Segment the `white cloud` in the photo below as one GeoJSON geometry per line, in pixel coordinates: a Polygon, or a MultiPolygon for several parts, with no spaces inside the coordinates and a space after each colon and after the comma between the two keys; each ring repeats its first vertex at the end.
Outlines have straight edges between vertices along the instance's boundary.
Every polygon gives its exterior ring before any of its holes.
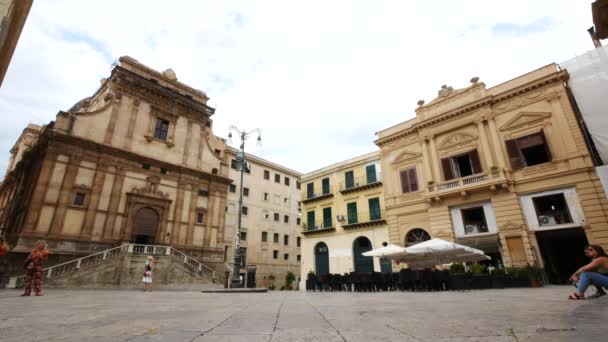
{"type": "Polygon", "coordinates": [[[216,135],[225,136],[230,123],[248,129],[263,128],[264,148],[250,151],[275,162],[305,172],[374,150],[374,132],[412,117],[418,99],[432,100],[442,83],[458,88],[466,86],[470,77],[479,76],[489,87],[549,63],[562,61],[593,48],[586,29],[592,25],[589,1],[416,1],[171,1],[96,1],[58,0],[35,2],[0,93],[0,109],[5,118],[0,137],[0,167],[4,169],[8,160],[8,151],[27,122],[45,123],[53,119],[58,110],[64,110],[94,91],[100,78],[109,75],[112,60],[126,54],[155,69],[173,68],[181,81],[207,92],[217,110],[214,127],[216,135]],[[535,28],[528,34],[494,34],[497,24],[520,29],[535,28]],[[537,23],[547,24],[544,30],[537,23]]]}

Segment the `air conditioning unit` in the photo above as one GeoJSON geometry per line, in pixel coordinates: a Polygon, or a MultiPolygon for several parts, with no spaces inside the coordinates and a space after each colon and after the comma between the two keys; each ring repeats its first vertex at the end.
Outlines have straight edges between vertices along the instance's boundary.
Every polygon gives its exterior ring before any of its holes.
{"type": "Polygon", "coordinates": [[[340,214],[336,216],[337,220],[340,221],[344,221],[345,218],[343,217],[345,216],[340,214]]]}
{"type": "Polygon", "coordinates": [[[468,234],[477,233],[478,231],[478,227],[475,225],[466,225],[465,228],[465,233],[468,234]]]}
{"type": "Polygon", "coordinates": [[[539,215],[539,221],[540,225],[555,225],[556,223],[555,219],[553,216],[547,215],[539,215]]]}

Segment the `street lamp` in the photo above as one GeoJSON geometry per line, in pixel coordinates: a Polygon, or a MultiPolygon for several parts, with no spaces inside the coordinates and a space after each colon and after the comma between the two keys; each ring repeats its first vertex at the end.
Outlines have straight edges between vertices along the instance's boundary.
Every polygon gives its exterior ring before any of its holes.
{"type": "Polygon", "coordinates": [[[242,215],[243,187],[243,182],[244,170],[246,166],[245,159],[245,154],[244,150],[245,146],[245,142],[250,135],[257,132],[257,145],[261,147],[261,129],[257,128],[251,131],[247,132],[244,130],[238,130],[234,125],[229,126],[228,143],[232,145],[232,131],[239,136],[241,141],[240,150],[236,155],[237,167],[240,171],[240,188],[239,195],[238,218],[234,258],[234,265],[233,276],[231,284],[231,288],[239,288],[243,287],[240,278],[241,255],[240,248],[240,238],[242,215]]]}

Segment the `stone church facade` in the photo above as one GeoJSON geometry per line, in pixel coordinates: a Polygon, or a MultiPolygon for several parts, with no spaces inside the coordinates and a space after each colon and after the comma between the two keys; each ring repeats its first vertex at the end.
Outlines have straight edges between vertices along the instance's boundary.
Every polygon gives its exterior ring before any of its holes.
{"type": "Polygon", "coordinates": [[[67,111],[59,111],[55,121],[43,127],[31,125],[26,128],[11,152],[11,158],[5,179],[0,186],[0,234],[5,236],[11,249],[10,264],[16,267],[39,239],[46,240],[53,255],[48,264],[53,264],[129,242],[143,244],[172,245],[223,272],[225,243],[224,228],[228,186],[232,182],[228,177],[229,166],[225,163],[226,143],[213,134],[211,117],[215,110],[207,105],[208,95],[179,82],[171,69],[161,73],[147,67],[130,57],[121,57],[108,78],[103,80],[99,89],[91,96],[79,102],[67,111]]]}

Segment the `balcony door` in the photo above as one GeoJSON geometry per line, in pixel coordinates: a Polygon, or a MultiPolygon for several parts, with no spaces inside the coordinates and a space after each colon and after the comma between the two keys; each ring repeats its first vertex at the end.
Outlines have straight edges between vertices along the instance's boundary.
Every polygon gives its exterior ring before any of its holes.
{"type": "Polygon", "coordinates": [[[476,149],[475,149],[467,153],[442,159],[441,162],[445,180],[447,181],[455,178],[459,178],[468,176],[482,172],[479,155],[476,149]]]}

